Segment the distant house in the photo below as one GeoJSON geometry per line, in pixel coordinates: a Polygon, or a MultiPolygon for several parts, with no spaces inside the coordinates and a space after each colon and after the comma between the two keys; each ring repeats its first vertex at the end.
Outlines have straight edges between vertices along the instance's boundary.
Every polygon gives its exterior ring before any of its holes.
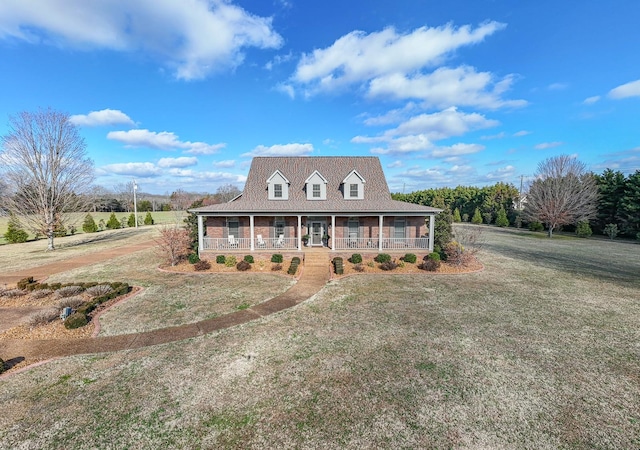
{"type": "Polygon", "coordinates": [[[336,251],[350,249],[381,251],[385,249],[406,250],[414,249],[433,250],[434,240],[434,217],[442,210],[434,208],[392,200],[380,162],[377,157],[255,157],[252,162],[244,190],[241,195],[227,203],[212,205],[190,210],[198,216],[199,252],[226,250],[243,250],[247,251],[280,250],[302,251],[305,246],[326,247],[336,251]]]}

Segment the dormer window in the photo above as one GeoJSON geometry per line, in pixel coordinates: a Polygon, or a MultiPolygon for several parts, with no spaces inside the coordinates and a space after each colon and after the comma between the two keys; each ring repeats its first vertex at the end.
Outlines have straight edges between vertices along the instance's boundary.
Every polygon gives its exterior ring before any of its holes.
{"type": "Polygon", "coordinates": [[[345,199],[354,200],[360,200],[364,199],[364,188],[365,180],[356,170],[352,170],[343,181],[343,194],[345,199]]]}
{"type": "Polygon", "coordinates": [[[306,190],[307,196],[307,200],[326,200],[327,196],[327,181],[316,169],[305,181],[306,190]]]}
{"type": "Polygon", "coordinates": [[[269,178],[267,181],[268,199],[271,200],[289,200],[289,186],[290,182],[278,169],[269,178]]]}

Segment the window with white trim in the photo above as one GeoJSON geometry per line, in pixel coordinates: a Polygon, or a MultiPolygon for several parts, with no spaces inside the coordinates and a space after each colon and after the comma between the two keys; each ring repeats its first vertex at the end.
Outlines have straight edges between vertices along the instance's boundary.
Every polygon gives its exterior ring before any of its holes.
{"type": "Polygon", "coordinates": [[[349,188],[350,196],[350,198],[358,198],[358,184],[356,183],[352,183],[349,188]]]}
{"type": "Polygon", "coordinates": [[[282,198],[283,196],[282,184],[274,184],[274,188],[273,186],[274,192],[274,198],[282,198]]]}
{"type": "Polygon", "coordinates": [[[312,194],[313,198],[321,198],[321,185],[319,184],[313,184],[312,187],[312,194]]]}
{"type": "Polygon", "coordinates": [[[227,219],[227,232],[228,236],[234,236],[235,238],[239,238],[239,219],[236,217],[231,217],[227,219]]]}
{"type": "Polygon", "coordinates": [[[281,235],[285,235],[285,222],[284,217],[276,217],[274,223],[274,237],[277,238],[281,235]]]}

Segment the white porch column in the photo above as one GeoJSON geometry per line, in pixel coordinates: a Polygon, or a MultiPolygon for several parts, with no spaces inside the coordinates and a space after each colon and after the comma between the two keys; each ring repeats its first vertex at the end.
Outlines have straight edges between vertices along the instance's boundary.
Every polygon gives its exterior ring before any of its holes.
{"type": "Polygon", "coordinates": [[[434,243],[435,223],[435,214],[433,214],[429,216],[429,251],[433,253],[434,247],[434,243]]]}
{"type": "Polygon", "coordinates": [[[250,220],[250,250],[252,253],[255,249],[254,240],[254,216],[252,215],[249,216],[250,220]]]}
{"type": "Polygon", "coordinates": [[[203,240],[204,236],[203,223],[203,218],[202,214],[197,216],[198,228],[198,254],[203,251],[204,247],[204,243],[203,240]]]}
{"type": "Polygon", "coordinates": [[[297,228],[297,237],[298,235],[297,241],[297,245],[298,251],[302,251],[302,239],[301,241],[302,233],[302,217],[303,216],[299,215],[297,217],[298,221],[297,228]]]}
{"type": "Polygon", "coordinates": [[[335,251],[335,232],[336,234],[335,227],[335,215],[332,215],[331,218],[331,231],[332,235],[331,242],[331,250],[334,251],[335,251]]]}
{"type": "Polygon", "coordinates": [[[383,215],[380,215],[379,218],[379,243],[378,248],[379,252],[382,252],[383,242],[383,215]]]}

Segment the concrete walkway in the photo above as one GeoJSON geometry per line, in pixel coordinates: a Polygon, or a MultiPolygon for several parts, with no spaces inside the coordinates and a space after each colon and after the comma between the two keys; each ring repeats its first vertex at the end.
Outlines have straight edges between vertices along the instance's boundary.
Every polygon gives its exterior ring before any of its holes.
{"type": "Polygon", "coordinates": [[[189,324],[134,334],[76,339],[28,340],[4,340],[0,349],[0,357],[11,365],[11,361],[19,362],[25,359],[29,361],[81,354],[108,352],[138,348],[181,340],[228,328],[273,314],[296,305],[311,297],[321,289],[329,279],[330,271],[327,252],[306,252],[302,276],[296,284],[282,294],[245,310],[235,312],[223,316],[189,324]]]}

